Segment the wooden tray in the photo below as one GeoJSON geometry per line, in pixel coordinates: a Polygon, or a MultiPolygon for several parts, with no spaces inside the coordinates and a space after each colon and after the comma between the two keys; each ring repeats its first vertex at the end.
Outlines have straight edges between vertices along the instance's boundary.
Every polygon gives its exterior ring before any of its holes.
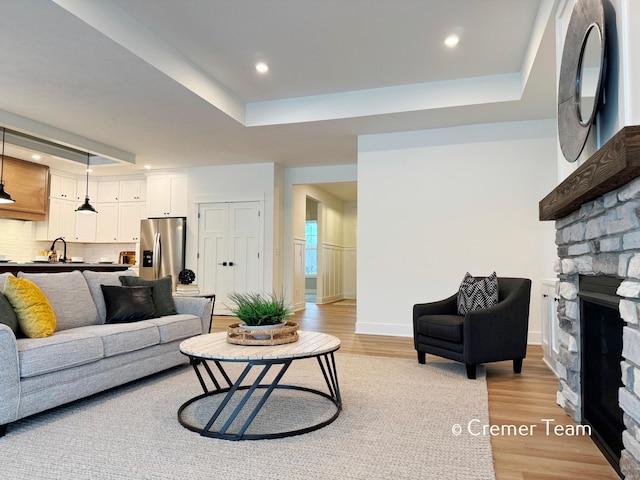
{"type": "Polygon", "coordinates": [[[227,327],[227,342],[240,345],[266,345],[277,345],[296,342],[299,337],[297,331],[299,327],[297,323],[287,321],[284,325],[275,327],[273,329],[255,330],[251,330],[241,326],[237,323],[227,327]]]}

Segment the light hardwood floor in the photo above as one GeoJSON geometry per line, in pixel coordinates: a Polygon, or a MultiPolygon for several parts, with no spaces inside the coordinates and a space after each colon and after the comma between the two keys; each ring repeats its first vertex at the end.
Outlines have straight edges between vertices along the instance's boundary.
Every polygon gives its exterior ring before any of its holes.
{"type": "MultiPolygon", "coordinates": [[[[536,425],[533,429],[527,428],[533,435],[496,435],[491,438],[497,480],[512,480],[619,479],[617,474],[588,436],[560,434],[553,432],[556,426],[573,428],[575,424],[556,403],[557,379],[542,360],[542,349],[531,344],[520,375],[512,372],[512,362],[497,362],[486,365],[489,402],[490,425],[506,426],[536,425]],[[543,419],[549,419],[549,434],[543,419]]],[[[413,359],[417,361],[412,338],[354,334],[356,306],[322,305],[307,304],[307,309],[297,313],[291,320],[298,322],[301,329],[329,333],[341,339],[340,352],[345,353],[413,359]]],[[[215,316],[212,331],[222,331],[233,322],[233,317],[215,316]]],[[[428,355],[426,361],[447,361],[428,355]]]]}

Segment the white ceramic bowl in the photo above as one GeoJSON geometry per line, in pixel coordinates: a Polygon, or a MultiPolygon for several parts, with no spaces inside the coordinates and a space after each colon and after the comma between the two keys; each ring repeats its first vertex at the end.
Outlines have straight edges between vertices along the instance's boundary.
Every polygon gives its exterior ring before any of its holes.
{"type": "Polygon", "coordinates": [[[37,255],[35,258],[36,261],[49,261],[49,257],[46,255],[37,255]]]}
{"type": "Polygon", "coordinates": [[[106,257],[100,257],[100,262],[107,262],[111,261],[110,258],[106,257]]]}
{"type": "Polygon", "coordinates": [[[71,258],[71,262],[78,263],[83,262],[83,257],[76,257],[72,256],[71,258]]]}
{"type": "Polygon", "coordinates": [[[0,260],[4,260],[6,259],[6,255],[4,255],[0,254],[0,260]]]}

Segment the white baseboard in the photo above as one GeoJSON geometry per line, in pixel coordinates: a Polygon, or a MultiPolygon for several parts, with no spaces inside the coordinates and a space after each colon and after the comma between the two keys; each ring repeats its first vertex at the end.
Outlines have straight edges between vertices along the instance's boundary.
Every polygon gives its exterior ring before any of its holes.
{"type": "Polygon", "coordinates": [[[411,325],[383,324],[362,322],[356,322],[355,329],[356,334],[384,335],[389,336],[413,337],[413,326],[411,325]]]}
{"type": "Polygon", "coordinates": [[[529,331],[528,334],[527,340],[527,344],[536,345],[541,345],[542,343],[542,337],[541,332],[537,331],[529,331]]]}

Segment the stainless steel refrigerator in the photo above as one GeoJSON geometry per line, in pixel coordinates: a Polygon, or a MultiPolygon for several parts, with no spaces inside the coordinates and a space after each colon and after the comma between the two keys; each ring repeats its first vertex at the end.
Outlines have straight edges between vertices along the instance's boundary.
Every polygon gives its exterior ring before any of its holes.
{"type": "Polygon", "coordinates": [[[155,279],[164,277],[168,275],[172,276],[174,292],[178,281],[178,273],[184,269],[185,261],[186,227],[186,218],[182,217],[174,218],[156,218],[141,220],[140,247],[141,260],[139,270],[139,277],[146,279],[155,279]]]}

